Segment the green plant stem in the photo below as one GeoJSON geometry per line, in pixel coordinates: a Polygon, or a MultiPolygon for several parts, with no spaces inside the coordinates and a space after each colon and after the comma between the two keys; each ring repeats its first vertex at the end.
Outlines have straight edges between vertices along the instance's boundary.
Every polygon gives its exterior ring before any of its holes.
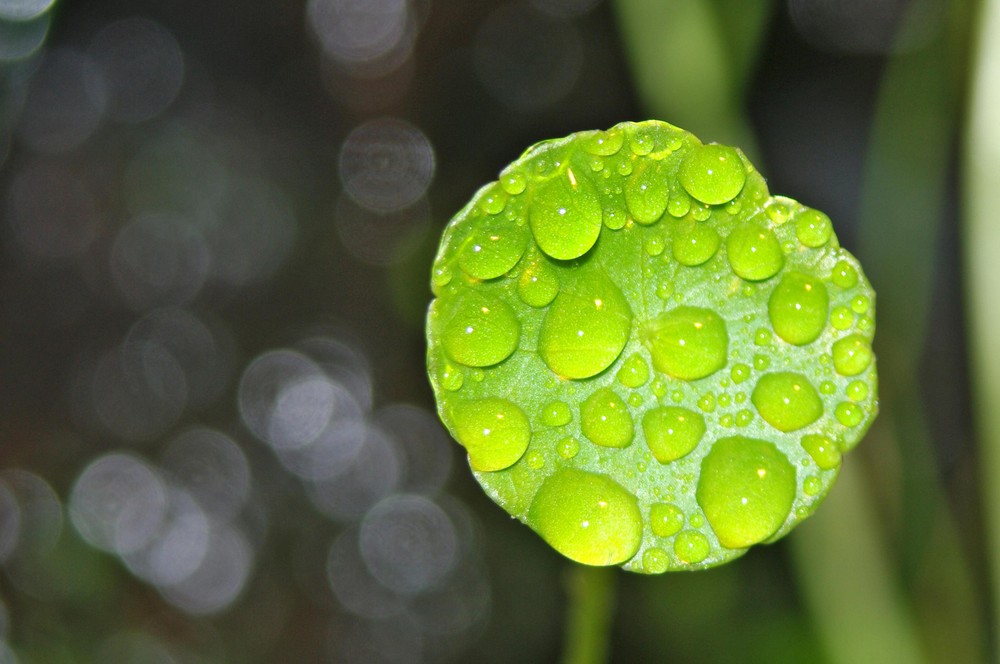
{"type": "Polygon", "coordinates": [[[608,659],[611,629],[615,607],[616,568],[594,567],[574,564],[570,569],[566,581],[569,608],[567,614],[563,659],[564,664],[601,664],[608,659]]]}
{"type": "Polygon", "coordinates": [[[992,571],[993,632],[1000,633],[1000,521],[1000,444],[1000,331],[1000,261],[1000,219],[998,215],[997,195],[1000,190],[1000,126],[997,121],[997,110],[1000,106],[1000,1],[986,0],[981,6],[968,129],[965,147],[965,195],[966,207],[965,246],[968,323],[971,356],[970,363],[977,431],[980,443],[980,474],[983,496],[987,559],[992,571]]]}

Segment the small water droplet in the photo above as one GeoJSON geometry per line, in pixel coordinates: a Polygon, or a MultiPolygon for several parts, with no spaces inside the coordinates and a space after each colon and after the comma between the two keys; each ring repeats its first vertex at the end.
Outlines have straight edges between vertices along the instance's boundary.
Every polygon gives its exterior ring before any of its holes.
{"type": "Polygon", "coordinates": [[[772,198],[765,205],[765,212],[768,218],[776,225],[780,225],[786,222],[791,217],[791,212],[787,204],[779,200],[772,198]]]}
{"type": "Polygon", "coordinates": [[[836,386],[833,382],[829,381],[824,381],[820,383],[820,392],[823,394],[828,395],[832,394],[836,392],[836,386]]]}
{"type": "Polygon", "coordinates": [[[642,395],[638,392],[634,392],[629,395],[628,400],[629,405],[634,408],[638,408],[642,405],[643,401],[642,395]]]}
{"type": "Polygon", "coordinates": [[[675,287],[672,281],[662,281],[657,287],[656,293],[657,297],[663,300],[669,300],[675,291],[675,287]]]}
{"type": "Polygon", "coordinates": [[[859,335],[853,334],[839,340],[833,344],[832,351],[834,367],[838,374],[845,376],[855,376],[866,370],[872,362],[873,356],[871,346],[865,338],[859,335]]]}
{"type": "Polygon", "coordinates": [[[629,136],[631,150],[635,155],[644,156],[651,153],[655,144],[655,137],[652,129],[641,126],[634,126],[629,136]]]}
{"type": "Polygon", "coordinates": [[[711,215],[711,206],[704,204],[697,204],[692,207],[691,215],[694,220],[701,222],[708,220],[711,215]]]}
{"type": "Polygon", "coordinates": [[[795,431],[811,424],[821,417],[823,412],[823,404],[816,390],[806,377],[800,374],[789,372],[767,373],[759,379],[751,395],[751,400],[761,417],[772,426],[782,432],[795,431]]]}
{"type": "Polygon", "coordinates": [[[832,282],[839,287],[845,289],[853,288],[858,282],[858,275],[856,270],[850,263],[845,260],[840,260],[835,264],[831,277],[832,282]]]}
{"type": "Polygon", "coordinates": [[[481,196],[479,204],[480,208],[489,215],[496,215],[503,211],[506,205],[508,195],[499,183],[495,183],[486,189],[481,196]]]}
{"type": "Polygon", "coordinates": [[[575,457],[579,451],[579,443],[575,437],[564,437],[557,445],[557,451],[560,456],[565,459],[571,459],[575,457]]]}
{"type": "Polygon", "coordinates": [[[692,267],[704,264],[716,254],[721,244],[721,239],[715,229],[707,225],[694,223],[676,236],[673,243],[672,252],[675,259],[683,265],[692,267]]]}
{"type": "Polygon", "coordinates": [[[714,144],[698,146],[692,149],[683,159],[678,172],[678,178],[685,189],[690,195],[701,202],[713,205],[725,203],[736,197],[743,188],[746,180],[746,169],[738,152],[732,147],[714,144]]]}
{"type": "Polygon", "coordinates": [[[644,247],[645,252],[650,256],[655,257],[660,255],[663,253],[665,244],[661,235],[652,235],[645,240],[644,247]]]}
{"type": "Polygon", "coordinates": [[[738,412],[736,416],[736,425],[741,427],[749,425],[754,419],[754,414],[751,410],[747,409],[743,409],[738,412]]]}
{"type": "Polygon", "coordinates": [[[547,426],[554,427],[563,426],[569,423],[572,419],[572,414],[570,408],[565,402],[559,401],[553,401],[545,406],[542,411],[542,422],[547,426]]]}
{"type": "Polygon", "coordinates": [[[857,329],[862,332],[870,332],[874,326],[874,322],[870,317],[866,316],[862,316],[858,318],[856,325],[857,329]]]}
{"type": "Polygon", "coordinates": [[[616,375],[619,382],[623,385],[630,388],[637,388],[642,386],[649,380],[650,374],[648,366],[642,355],[638,353],[634,353],[626,360],[622,364],[616,375]]]}
{"type": "Polygon", "coordinates": [[[806,434],[801,441],[801,445],[820,469],[825,470],[833,469],[839,466],[841,462],[841,453],[836,444],[827,437],[820,434],[806,434]]]}
{"type": "Polygon", "coordinates": [[[637,498],[608,476],[569,468],[557,470],[543,482],[529,507],[527,521],[548,544],[565,556],[577,562],[590,565],[614,565],[626,562],[635,555],[641,542],[643,526],[637,498]]]}
{"type": "Polygon", "coordinates": [[[754,340],[754,344],[760,346],[766,346],[771,344],[773,337],[771,330],[766,328],[759,328],[755,331],[754,340]]]}
{"type": "Polygon", "coordinates": [[[516,348],[520,335],[520,326],[513,310],[504,302],[476,291],[467,290],[458,295],[448,306],[445,314],[441,342],[448,355],[458,362],[467,366],[480,367],[494,365],[509,357],[516,348]]]}
{"type": "Polygon", "coordinates": [[[627,343],[631,329],[632,313],[626,298],[615,284],[600,272],[591,272],[578,278],[573,288],[563,288],[556,297],[542,322],[537,349],[548,367],[559,376],[574,379],[587,378],[603,371],[615,361],[627,343]]]}
{"type": "Polygon", "coordinates": [[[475,228],[466,240],[459,254],[459,264],[464,272],[476,279],[488,280],[504,275],[516,265],[527,248],[529,239],[527,227],[517,225],[502,217],[491,217],[478,221],[475,228]]]}
{"type": "Polygon", "coordinates": [[[829,241],[833,234],[832,223],[827,215],[815,209],[807,209],[797,214],[795,220],[796,236],[805,247],[816,248],[823,246],[829,241]]]}
{"type": "Polygon", "coordinates": [[[725,408],[729,406],[731,402],[731,398],[729,394],[725,392],[721,392],[718,397],[717,402],[720,407],[725,408]]]}
{"type": "Polygon", "coordinates": [[[746,394],[743,392],[737,392],[735,395],[734,400],[736,404],[741,404],[745,402],[746,398],[746,394]]]}
{"type": "Polygon", "coordinates": [[[666,384],[661,378],[656,378],[651,385],[651,390],[656,397],[661,398],[666,394],[667,388],[666,384]]]}
{"type": "Polygon", "coordinates": [[[662,168],[662,162],[654,161],[645,161],[636,169],[626,183],[624,193],[626,205],[636,222],[640,224],[651,224],[660,219],[666,209],[669,191],[662,168]]]}
{"type": "MultiPolygon", "coordinates": [[[[597,192],[587,178],[576,175],[571,177],[556,177],[541,184],[534,192],[536,203],[532,206],[529,217],[531,229],[538,247],[551,257],[561,260],[568,260],[580,257],[592,248],[596,242],[603,224],[603,209],[597,192]]],[[[569,168],[566,175],[570,175],[574,172],[569,168]]]]}
{"type": "Polygon", "coordinates": [[[668,557],[665,551],[656,547],[649,547],[643,554],[643,569],[646,574],[659,574],[663,573],[667,570],[669,561],[668,557]]]}
{"type": "Polygon", "coordinates": [[[733,230],[728,237],[726,244],[729,263],[734,272],[743,279],[750,281],[762,281],[770,278],[780,271],[784,263],[784,254],[777,239],[771,230],[752,223],[748,223],[733,230]]]}
{"type": "Polygon", "coordinates": [[[670,397],[671,401],[678,403],[682,402],[684,398],[684,394],[682,390],[678,389],[671,392],[670,397]]]}
{"type": "Polygon", "coordinates": [[[464,375],[458,368],[451,364],[446,362],[439,365],[437,375],[439,385],[446,390],[451,391],[456,391],[460,389],[464,383],[464,375]]]}
{"type": "Polygon", "coordinates": [[[726,365],[728,350],[728,336],[725,323],[721,317],[712,310],[688,306],[681,306],[662,314],[642,325],[641,334],[642,341],[650,351],[654,367],[659,371],[683,380],[695,380],[709,376],[726,365]]]}
{"type": "Polygon", "coordinates": [[[627,222],[627,215],[623,209],[614,205],[609,205],[604,208],[603,215],[603,222],[606,227],[612,230],[618,230],[624,227],[627,222]]]}
{"type": "Polygon", "coordinates": [[[774,534],[786,520],[796,494],[796,476],[795,469],[784,454],[773,444],[766,441],[737,436],[717,440],[702,462],[696,497],[721,545],[731,549],[745,548],[762,541],[774,534]]]}
{"type": "Polygon", "coordinates": [[[851,301],[851,309],[858,314],[865,314],[868,310],[870,306],[870,299],[864,295],[857,295],[851,301]]]}
{"type": "Polygon", "coordinates": [[[860,405],[848,402],[840,402],[835,409],[835,415],[837,420],[845,426],[854,427],[861,423],[864,418],[864,410],[860,405]]]}
{"type": "Polygon", "coordinates": [[[559,289],[559,281],[554,269],[550,267],[544,258],[536,261],[524,269],[518,279],[518,295],[522,301],[530,306],[538,308],[546,306],[551,303],[558,293],[559,289]]]}
{"type": "Polygon", "coordinates": [[[602,388],[597,390],[581,404],[580,411],[581,432],[592,442],[602,447],[623,448],[631,444],[634,436],[634,424],[629,410],[625,402],[609,388],[602,388]]]}
{"type": "Polygon", "coordinates": [[[769,317],[776,333],[787,342],[796,345],[804,345],[815,341],[825,328],[829,309],[829,298],[825,287],[820,280],[800,272],[787,272],[772,292],[768,304],[769,317]]]}
{"type": "Polygon", "coordinates": [[[706,429],[704,419],[701,414],[685,408],[671,406],[654,408],[646,412],[642,419],[642,427],[646,442],[655,457],[662,465],[684,457],[696,448],[706,429]]]}
{"type": "Polygon", "coordinates": [[[454,426],[454,436],[467,450],[472,468],[479,471],[495,471],[505,469],[517,462],[525,452],[531,437],[531,430],[529,422],[523,411],[516,404],[503,399],[491,397],[474,401],[460,402],[451,409],[450,416],[454,426]]]}
{"type": "Polygon", "coordinates": [[[624,141],[624,132],[616,127],[606,131],[599,130],[590,133],[582,139],[582,145],[584,149],[591,154],[601,156],[610,156],[615,154],[622,148],[624,141]]]}
{"type": "Polygon", "coordinates": [[[499,182],[502,188],[508,195],[516,195],[520,194],[526,189],[527,183],[527,179],[523,173],[519,170],[513,168],[502,172],[499,182]]]}
{"type": "Polygon", "coordinates": [[[710,392],[703,395],[699,400],[697,405],[702,410],[706,412],[714,412],[716,405],[716,400],[713,393],[710,392]]]}
{"type": "Polygon", "coordinates": [[[734,199],[725,205],[725,209],[728,214],[732,215],[736,215],[741,211],[742,207],[741,201],[738,199],[734,199]]]}
{"type": "Polygon", "coordinates": [[[770,356],[763,354],[756,354],[753,359],[754,364],[754,368],[759,371],[763,371],[769,367],[771,359],[770,356]]]}
{"type": "Polygon", "coordinates": [[[867,384],[859,379],[848,384],[845,391],[846,395],[853,401],[863,401],[868,398],[869,390],[867,384]]]}
{"type": "Polygon", "coordinates": [[[525,460],[529,468],[536,470],[542,468],[545,464],[545,459],[543,454],[538,451],[533,451],[526,456],[525,460]]]}
{"type": "Polygon", "coordinates": [[[678,558],[683,562],[691,564],[695,564],[700,562],[707,558],[710,552],[710,544],[707,538],[700,532],[693,530],[686,530],[677,535],[674,542],[674,551],[678,558]]]}
{"type": "Polygon", "coordinates": [[[745,364],[739,363],[732,367],[730,374],[734,384],[741,384],[750,377],[751,371],[750,367],[745,364]]]}
{"type": "Polygon", "coordinates": [[[682,510],[675,505],[667,503],[655,503],[651,505],[649,517],[651,530],[656,536],[663,537],[669,537],[680,531],[684,523],[684,514],[682,510]]]}
{"type": "Polygon", "coordinates": [[[432,285],[437,288],[445,286],[452,280],[453,273],[450,267],[446,266],[436,266],[432,275],[432,285]]]}
{"type": "Polygon", "coordinates": [[[691,208],[691,199],[684,193],[681,192],[671,193],[668,203],[668,213],[675,218],[681,218],[688,214],[691,208]]]}
{"type": "Polygon", "coordinates": [[[849,329],[854,323],[854,314],[847,306],[836,306],[831,312],[830,321],[833,328],[841,331],[849,329]]]}
{"type": "Polygon", "coordinates": [[[626,157],[622,159],[617,163],[616,168],[616,172],[620,175],[626,177],[630,175],[633,171],[633,164],[632,159],[626,157]]]}
{"type": "Polygon", "coordinates": [[[818,495],[822,488],[822,483],[819,477],[815,476],[807,476],[803,483],[803,491],[808,496],[814,496],[818,495]]]}

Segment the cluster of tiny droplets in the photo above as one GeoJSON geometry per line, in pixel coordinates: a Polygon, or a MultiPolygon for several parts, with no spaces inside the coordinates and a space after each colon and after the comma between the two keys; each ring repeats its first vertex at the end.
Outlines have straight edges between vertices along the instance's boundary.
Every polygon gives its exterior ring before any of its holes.
{"type": "Polygon", "coordinates": [[[721,145],[703,145],[693,135],[659,121],[581,133],[534,146],[473,197],[447,227],[433,270],[434,300],[428,317],[429,371],[443,421],[467,452],[472,469],[491,498],[536,531],[554,548],[575,561],[651,573],[716,566],[744,553],[749,546],[779,538],[815,509],[835,480],[843,454],[857,443],[877,412],[876,376],[871,344],[874,331],[874,295],[855,258],[839,246],[829,218],[790,199],[770,196],[763,179],[740,151],[721,145]]]}

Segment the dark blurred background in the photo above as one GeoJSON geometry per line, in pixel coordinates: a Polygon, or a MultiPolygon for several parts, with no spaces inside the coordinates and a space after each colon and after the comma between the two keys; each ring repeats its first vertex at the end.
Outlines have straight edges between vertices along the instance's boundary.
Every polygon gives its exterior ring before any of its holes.
{"type": "MultiPolygon", "coordinates": [[[[635,82],[652,70],[634,26],[644,4],[595,0],[325,0],[260,2],[0,0],[0,565],[0,662],[549,662],[560,656],[568,563],[492,504],[473,482],[459,448],[438,424],[424,370],[423,315],[429,300],[429,268],[440,230],[474,192],[536,140],[657,116],[712,140],[743,144],[773,190],[830,213],[842,243],[862,257],[885,303],[898,269],[878,258],[908,245],[910,237],[865,235],[865,221],[881,214],[864,199],[873,142],[891,62],[933,49],[948,28],[947,3],[862,0],[755,2],[757,22],[723,21],[723,46],[749,34],[729,101],[741,122],[717,121],[694,101],[699,84],[663,78],[678,111],[635,82]]],[[[975,456],[971,440],[958,261],[955,148],[963,75],[959,67],[943,74],[955,101],[935,130],[944,147],[928,155],[943,211],[932,210],[922,276],[903,274],[927,302],[896,313],[898,322],[925,315],[911,354],[886,365],[913,386],[926,437],[925,464],[911,473],[886,416],[855,456],[870,500],[862,508],[895,576],[886,582],[913,639],[931,662],[946,652],[981,655],[989,646],[975,456]],[[937,517],[908,513],[908,495],[928,495],[946,510],[945,545],[907,557],[909,524],[936,532],[937,517]],[[936,594],[934,558],[961,553],[959,598],[936,594]],[[928,635],[925,627],[956,606],[968,630],[928,635]]],[[[823,590],[803,591],[812,573],[785,541],[715,571],[650,578],[621,573],[612,654],[618,662],[844,662],[824,635],[823,590]]],[[[669,63],[694,68],[719,48],[692,30],[669,63]]],[[[659,3],[738,13],[738,1],[659,3]]],[[[835,559],[850,537],[820,548],[835,559]]],[[[917,97],[901,113],[927,110],[917,97]]],[[[883,381],[891,408],[893,378],[883,381]]]]}

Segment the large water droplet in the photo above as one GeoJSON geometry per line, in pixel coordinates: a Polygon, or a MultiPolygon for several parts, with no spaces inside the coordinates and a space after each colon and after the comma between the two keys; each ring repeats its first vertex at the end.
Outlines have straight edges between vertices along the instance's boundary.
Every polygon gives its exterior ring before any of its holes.
{"type": "Polygon", "coordinates": [[[461,402],[452,407],[450,414],[454,427],[455,437],[467,450],[472,468],[479,471],[496,471],[509,467],[518,461],[527,449],[531,434],[530,424],[524,412],[515,404],[504,399],[491,397],[474,401],[461,402]]]}
{"type": "Polygon", "coordinates": [[[559,290],[559,282],[554,269],[549,266],[547,259],[541,258],[524,269],[518,280],[518,294],[521,300],[530,306],[538,308],[546,306],[555,298],[559,290]]]}
{"type": "Polygon", "coordinates": [[[446,311],[441,341],[447,353],[456,361],[467,366],[480,367],[494,365],[509,357],[516,347],[520,337],[520,327],[514,311],[504,302],[476,291],[466,290],[453,300],[446,311]]]}
{"type": "Polygon", "coordinates": [[[814,209],[808,209],[796,215],[795,222],[796,234],[800,242],[807,247],[814,248],[820,247],[828,242],[833,233],[832,224],[829,217],[824,213],[814,209]]]}
{"type": "Polygon", "coordinates": [[[765,421],[778,430],[784,432],[795,431],[811,424],[821,417],[823,412],[823,405],[816,390],[806,377],[800,374],[789,372],[767,373],[759,379],[751,395],[752,402],[765,421]]]}
{"type": "Polygon", "coordinates": [[[642,534],[642,518],[636,498],[624,488],[606,475],[565,468],[547,478],[537,492],[528,511],[528,522],[548,544],[565,556],[577,562],[590,565],[614,565],[624,563],[633,557],[638,550],[642,534]]]}
{"type": "Polygon", "coordinates": [[[566,378],[577,379],[589,377],[601,372],[615,361],[627,343],[631,329],[632,313],[627,300],[617,286],[601,272],[593,272],[580,278],[573,288],[566,287],[561,290],[542,322],[538,346],[541,357],[553,372],[566,378]]]}
{"type": "Polygon", "coordinates": [[[770,442],[737,436],[719,439],[702,462],[696,497],[721,545],[731,549],[745,548],[767,539],[779,529],[789,514],[796,492],[796,471],[786,456],[770,442]]]}
{"type": "Polygon", "coordinates": [[[717,253],[721,243],[721,239],[715,229],[705,224],[695,223],[675,237],[673,244],[673,255],[676,260],[683,265],[692,267],[705,263],[717,253]]]}
{"type": "Polygon", "coordinates": [[[684,523],[684,514],[682,510],[675,505],[667,503],[654,503],[650,508],[650,527],[654,534],[660,537],[668,537],[673,535],[680,531],[684,523]]]}
{"type": "Polygon", "coordinates": [[[688,306],[681,306],[658,316],[642,326],[641,336],[644,343],[650,351],[654,366],[657,370],[683,380],[694,380],[707,377],[725,366],[727,360],[728,338],[725,322],[712,310],[688,306]]]}
{"type": "Polygon", "coordinates": [[[609,388],[603,388],[596,391],[581,404],[580,419],[582,433],[595,444],[606,447],[623,448],[631,444],[634,436],[634,424],[629,410],[625,402],[609,388]]]}
{"type": "Polygon", "coordinates": [[[703,416],[684,407],[657,407],[646,412],[642,420],[642,426],[647,444],[656,459],[665,464],[685,456],[695,449],[705,432],[706,428],[703,416]]]}
{"type": "Polygon", "coordinates": [[[859,335],[850,335],[839,340],[833,344],[832,351],[834,367],[838,374],[845,376],[854,376],[863,372],[872,362],[873,354],[870,344],[865,338],[859,335]]]}
{"type": "Polygon", "coordinates": [[[760,281],[770,278],[780,271],[784,263],[784,255],[776,237],[771,230],[755,224],[749,223],[737,228],[730,233],[726,243],[728,259],[733,271],[742,278],[749,281],[760,281]]]}
{"type": "Polygon", "coordinates": [[[635,221],[641,224],[651,224],[658,220],[666,210],[669,192],[666,179],[661,171],[663,162],[655,161],[645,161],[635,170],[626,183],[624,193],[626,204],[635,221]]]}
{"type": "Polygon", "coordinates": [[[746,169],[737,151],[732,147],[720,145],[703,145],[694,148],[684,157],[678,173],[678,177],[683,187],[691,196],[704,203],[716,205],[728,202],[740,193],[746,180],[746,169]]]}
{"type": "Polygon", "coordinates": [[[776,333],[787,342],[797,345],[805,345],[817,339],[826,325],[829,306],[829,298],[825,287],[820,280],[799,272],[790,272],[785,274],[770,296],[768,307],[769,317],[776,333]]]}
{"type": "Polygon", "coordinates": [[[801,445],[804,449],[816,463],[818,467],[824,470],[829,470],[838,467],[841,462],[841,452],[835,443],[825,436],[820,434],[808,434],[802,437],[801,445]]]}
{"type": "Polygon", "coordinates": [[[459,255],[459,264],[467,274],[476,279],[491,279],[504,275],[516,265],[527,247],[529,239],[527,228],[503,217],[490,217],[485,219],[477,220],[475,228],[466,240],[459,255]]]}
{"type": "Polygon", "coordinates": [[[564,175],[547,181],[535,190],[530,216],[530,225],[536,241],[541,250],[553,258],[564,260],[576,259],[591,249],[598,239],[602,226],[603,209],[597,192],[588,180],[575,174],[572,169],[568,169],[564,175]]]}

